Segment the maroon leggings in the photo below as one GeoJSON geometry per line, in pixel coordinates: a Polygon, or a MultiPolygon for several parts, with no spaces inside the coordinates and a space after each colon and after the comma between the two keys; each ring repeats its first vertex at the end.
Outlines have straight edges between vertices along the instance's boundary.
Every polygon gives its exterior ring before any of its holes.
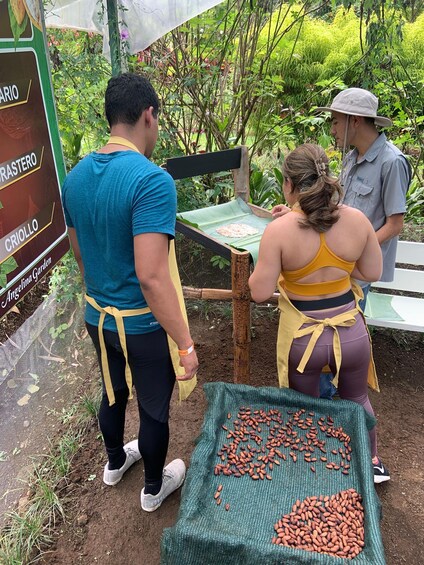
{"type": "MultiPolygon", "coordinates": [[[[339,374],[338,391],[341,398],[353,401],[360,404],[368,413],[375,416],[369,399],[367,381],[371,350],[368,333],[362,316],[358,313],[356,317],[356,323],[349,327],[338,327],[342,353],[342,361],[339,374]]],[[[330,327],[326,327],[317,342],[303,373],[296,371],[311,336],[309,335],[294,339],[289,356],[289,384],[292,389],[317,398],[320,396],[320,377],[323,367],[328,365],[335,376],[336,368],[333,347],[333,338],[334,330],[330,327]]],[[[302,311],[306,316],[316,319],[325,319],[349,311],[355,307],[355,302],[350,303],[328,310],[302,311]]],[[[370,437],[372,458],[377,455],[377,446],[376,431],[375,426],[369,433],[370,437]]],[[[312,324],[304,324],[303,328],[312,324]]]]}

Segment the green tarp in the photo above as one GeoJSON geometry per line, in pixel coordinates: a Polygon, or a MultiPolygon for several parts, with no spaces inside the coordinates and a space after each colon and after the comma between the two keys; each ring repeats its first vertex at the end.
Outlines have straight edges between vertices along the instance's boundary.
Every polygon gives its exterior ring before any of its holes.
{"type": "Polygon", "coordinates": [[[182,213],[177,215],[178,219],[198,229],[219,241],[230,245],[237,249],[249,251],[253,259],[254,264],[256,264],[258,253],[260,240],[266,226],[271,220],[271,218],[262,218],[254,215],[250,207],[240,198],[227,203],[182,213]],[[216,228],[220,228],[233,223],[241,223],[246,224],[259,230],[257,234],[241,238],[227,237],[223,236],[216,232],[216,228]]]}
{"type": "MultiPolygon", "coordinates": [[[[349,401],[333,401],[313,398],[290,390],[271,387],[258,388],[221,383],[208,383],[204,387],[208,402],[208,406],[202,430],[193,453],[182,493],[180,512],[175,526],[164,530],[161,548],[161,565],[235,565],[332,564],[348,562],[370,565],[384,565],[385,559],[379,526],[380,504],[374,485],[367,427],[374,424],[360,405],[349,401]],[[216,454],[224,444],[231,442],[222,426],[230,427],[230,415],[234,419],[242,406],[260,410],[278,409],[285,418],[290,418],[289,412],[303,408],[314,413],[314,419],[330,415],[336,427],[342,426],[344,432],[350,435],[352,450],[349,475],[327,470],[318,457],[315,473],[310,471],[310,465],[299,456],[297,462],[292,461],[286,448],[280,448],[287,453],[287,461],[281,461],[281,465],[272,467],[272,480],[253,480],[247,475],[239,477],[214,475],[214,467],[222,461],[216,454]],[[365,546],[362,552],[351,561],[323,554],[273,544],[274,525],[282,515],[290,513],[295,500],[318,495],[332,495],[352,487],[362,495],[365,514],[365,546]],[[217,506],[214,496],[219,484],[223,484],[221,505],[217,506]],[[225,511],[225,504],[230,504],[229,510],[225,511]]],[[[327,437],[320,431],[321,436],[326,439],[326,450],[338,449],[340,443],[337,438],[327,437]]],[[[263,436],[269,433],[265,425],[263,436]]]]}
{"type": "Polygon", "coordinates": [[[365,316],[371,318],[389,321],[403,321],[403,319],[392,306],[392,301],[394,297],[389,295],[376,293],[372,291],[368,294],[365,311],[365,316]]]}

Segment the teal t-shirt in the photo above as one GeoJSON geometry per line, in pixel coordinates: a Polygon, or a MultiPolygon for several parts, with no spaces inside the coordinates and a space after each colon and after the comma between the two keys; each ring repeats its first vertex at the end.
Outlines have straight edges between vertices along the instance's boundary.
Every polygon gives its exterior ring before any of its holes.
{"type": "MultiPolygon", "coordinates": [[[[142,155],[133,151],[120,151],[107,154],[91,153],[76,165],[65,179],[62,195],[67,226],[75,228],[84,266],[84,275],[87,294],[96,300],[101,307],[113,306],[121,310],[147,307],[136,275],[133,242],[134,236],[144,233],[165,233],[172,239],[175,235],[175,224],[177,200],[174,181],[169,174],[142,155]]],[[[144,315],[124,318],[125,331],[130,334],[145,333],[157,330],[160,326],[150,312],[144,315]]],[[[87,303],[85,319],[89,324],[98,325],[99,313],[87,303]]],[[[112,316],[106,315],[104,329],[116,331],[116,324],[112,316]]]]}

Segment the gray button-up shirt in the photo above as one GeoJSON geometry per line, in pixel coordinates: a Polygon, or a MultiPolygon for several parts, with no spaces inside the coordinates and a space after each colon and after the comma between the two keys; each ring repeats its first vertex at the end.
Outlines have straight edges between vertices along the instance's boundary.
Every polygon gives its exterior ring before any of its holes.
{"type": "MultiPolygon", "coordinates": [[[[343,203],[361,210],[368,218],[376,231],[384,225],[388,217],[395,214],[404,213],[406,209],[406,194],[411,178],[410,165],[400,150],[387,140],[385,134],[381,133],[363,157],[358,158],[358,152],[356,148],[347,154],[344,161],[340,180],[344,193],[343,203]]],[[[382,243],[383,265],[382,281],[392,281],[394,276],[396,250],[398,238],[394,237],[382,243]]]]}

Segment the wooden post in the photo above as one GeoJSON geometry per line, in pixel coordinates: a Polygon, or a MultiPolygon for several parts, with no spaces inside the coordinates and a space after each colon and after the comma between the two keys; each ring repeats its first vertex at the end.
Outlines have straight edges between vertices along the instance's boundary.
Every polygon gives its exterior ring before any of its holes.
{"type": "Polygon", "coordinates": [[[239,197],[243,199],[245,203],[249,202],[249,159],[248,150],[246,146],[241,146],[241,154],[240,169],[234,169],[234,178],[235,198],[239,197]]]}
{"type": "Polygon", "coordinates": [[[232,250],[231,254],[231,258],[233,306],[233,331],[234,353],[234,382],[239,383],[248,384],[250,379],[250,352],[251,332],[250,291],[248,285],[248,281],[250,273],[250,253],[232,250]]]}
{"type": "Polygon", "coordinates": [[[118,76],[122,71],[121,44],[120,35],[118,13],[117,0],[107,0],[107,12],[108,18],[109,40],[110,52],[112,71],[112,76],[118,76]]]}

